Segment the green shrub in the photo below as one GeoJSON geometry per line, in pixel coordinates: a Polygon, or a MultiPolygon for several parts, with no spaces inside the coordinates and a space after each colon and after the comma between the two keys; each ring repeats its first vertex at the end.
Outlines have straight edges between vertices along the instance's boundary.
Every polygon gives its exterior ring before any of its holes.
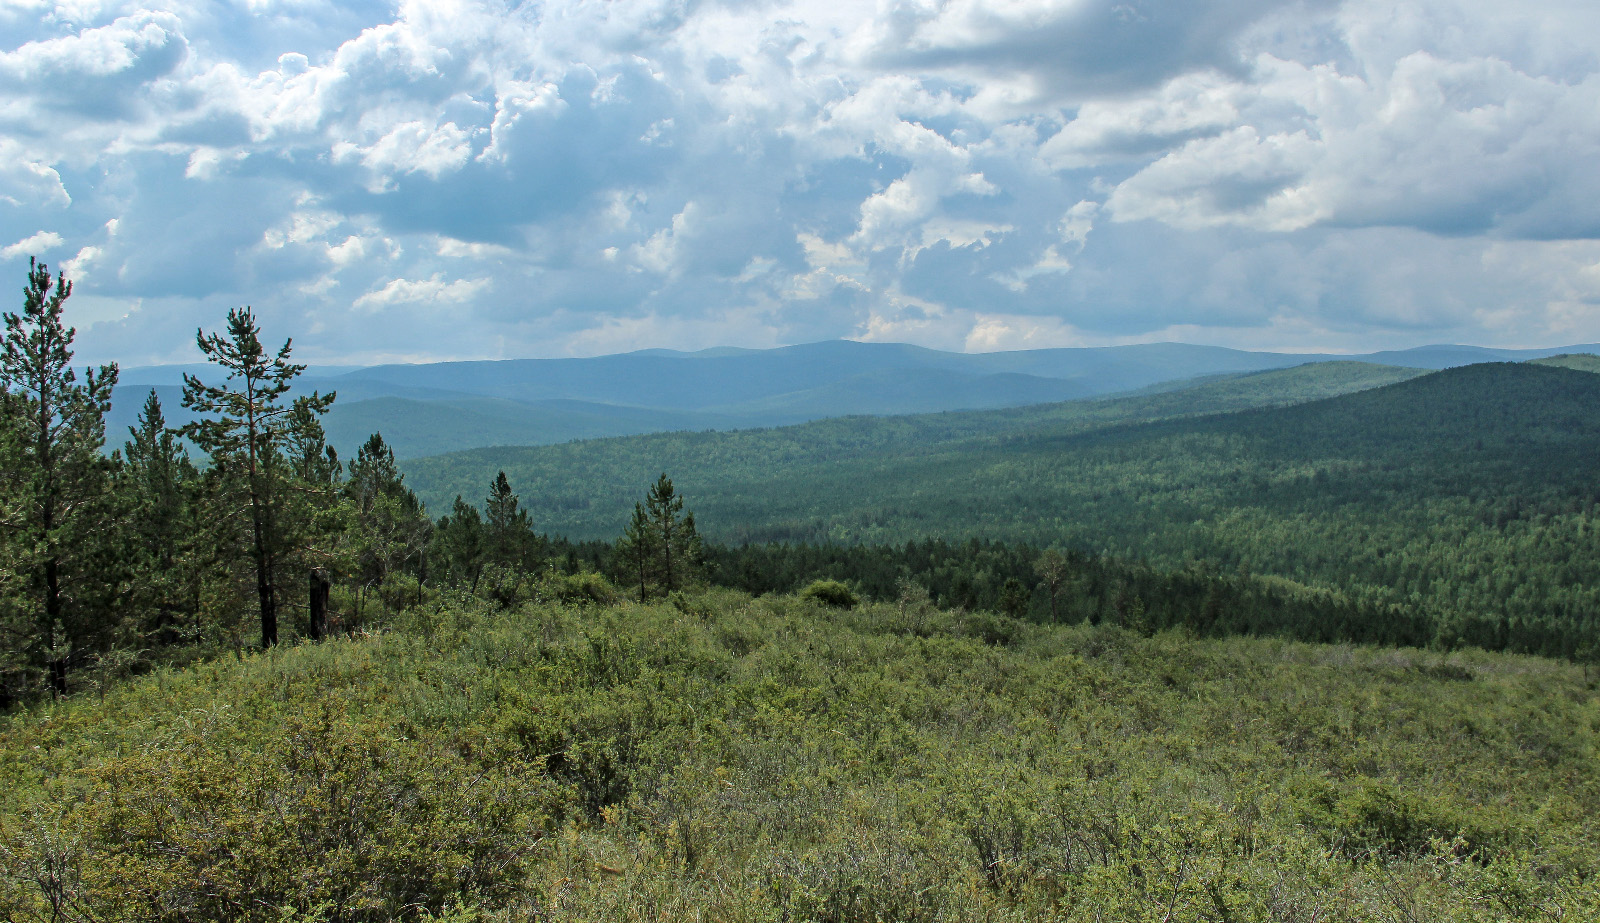
{"type": "Polygon", "coordinates": [[[828,579],[820,579],[813,582],[802,590],[800,595],[804,598],[812,600],[832,608],[841,609],[853,609],[859,602],[855,593],[848,585],[840,581],[828,579]]]}
{"type": "Polygon", "coordinates": [[[582,572],[572,575],[553,573],[546,575],[542,580],[536,594],[541,599],[556,601],[569,605],[598,605],[607,606],[616,604],[620,598],[619,592],[605,577],[597,573],[582,572]]]}
{"type": "MultiPolygon", "coordinates": [[[[71,819],[78,854],[95,857],[77,870],[75,909],[87,919],[170,921],[209,920],[272,921],[313,908],[329,923],[373,923],[443,913],[462,897],[494,904],[518,893],[544,824],[549,784],[510,767],[473,766],[443,741],[408,740],[384,724],[337,714],[326,707],[267,728],[241,721],[189,732],[156,748],[106,759],[84,773],[87,790],[71,819]]],[[[11,841],[7,851],[27,851],[29,843],[11,841]]]]}

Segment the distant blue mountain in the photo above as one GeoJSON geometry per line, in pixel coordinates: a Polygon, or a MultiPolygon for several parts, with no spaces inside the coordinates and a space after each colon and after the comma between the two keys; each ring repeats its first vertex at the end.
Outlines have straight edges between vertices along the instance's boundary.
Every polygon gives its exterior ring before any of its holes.
{"type": "MultiPolygon", "coordinates": [[[[770,349],[716,348],[692,352],[657,349],[589,358],[473,361],[363,367],[313,366],[299,382],[301,390],[338,391],[339,398],[325,423],[332,442],[347,454],[372,431],[381,431],[403,457],[492,445],[538,445],[584,438],[684,429],[730,429],[780,425],[854,414],[880,415],[1023,406],[1157,388],[1184,380],[1286,368],[1312,362],[1347,360],[1434,370],[1487,361],[1519,361],[1567,353],[1600,353],[1597,344],[1520,350],[1442,345],[1356,356],[1257,352],[1173,343],[964,354],[902,344],[831,341],[770,349]]],[[[185,371],[207,381],[217,376],[214,366],[190,365],[135,368],[124,370],[108,425],[108,445],[120,446],[151,386],[157,390],[171,424],[184,422],[178,386],[185,371]]]]}

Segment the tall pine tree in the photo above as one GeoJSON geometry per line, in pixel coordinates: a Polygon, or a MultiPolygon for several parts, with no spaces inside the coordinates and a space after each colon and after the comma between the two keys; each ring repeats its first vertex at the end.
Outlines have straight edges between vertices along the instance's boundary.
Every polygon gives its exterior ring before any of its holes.
{"type": "Polygon", "coordinates": [[[380,588],[391,575],[409,568],[419,581],[424,579],[427,547],[434,527],[416,494],[404,485],[404,477],[396,465],[393,453],[379,433],[375,433],[359,448],[343,490],[352,525],[350,542],[354,555],[353,568],[358,599],[368,591],[380,588]]]}
{"type": "Polygon", "coordinates": [[[294,550],[293,529],[303,524],[285,520],[286,493],[293,479],[307,485],[303,473],[331,482],[337,474],[322,467],[307,446],[320,441],[320,424],[315,434],[307,427],[334,402],[335,394],[313,394],[285,403],[292,381],[306,366],[290,362],[291,342],[287,340],[275,355],[269,356],[261,341],[259,328],[250,307],[229,310],[226,335],[197,332],[197,343],[204,354],[228,373],[224,385],[208,386],[194,375],[184,375],[184,407],[204,416],[184,426],[183,433],[210,455],[213,472],[223,487],[221,494],[237,508],[223,511],[247,516],[250,530],[249,553],[254,567],[263,647],[278,642],[278,570],[285,555],[294,550]],[[288,455],[291,445],[300,449],[298,460],[288,455]]]}
{"type": "Polygon", "coordinates": [[[46,266],[30,261],[21,314],[5,313],[5,335],[0,350],[0,388],[4,389],[12,458],[7,461],[12,524],[7,555],[19,578],[9,623],[31,666],[43,666],[54,694],[66,694],[70,668],[95,654],[115,626],[116,516],[109,484],[113,465],[100,451],[104,441],[104,418],[118,374],[114,364],[88,370],[81,384],[70,366],[75,330],[62,322],[63,307],[73,288],[59,273],[53,281],[46,266]]]}

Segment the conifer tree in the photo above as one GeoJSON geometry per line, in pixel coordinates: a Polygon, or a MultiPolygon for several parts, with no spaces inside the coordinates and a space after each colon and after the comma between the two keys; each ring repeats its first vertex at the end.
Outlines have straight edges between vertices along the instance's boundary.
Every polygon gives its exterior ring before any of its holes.
{"type": "Polygon", "coordinates": [[[690,577],[699,564],[701,545],[692,511],[680,516],[683,511],[684,499],[676,493],[671,481],[663,472],[647,494],[646,514],[654,535],[653,540],[658,557],[659,579],[665,592],[671,592],[680,588],[690,577]]]}
{"type": "Polygon", "coordinates": [[[194,537],[197,532],[192,495],[199,474],[174,430],[168,429],[158,395],[152,388],[124,447],[120,484],[132,508],[131,529],[138,566],[132,592],[140,608],[147,613],[146,631],[155,642],[171,645],[179,640],[179,621],[197,610],[197,562],[192,559],[194,537]]]}
{"type": "Polygon", "coordinates": [[[457,494],[450,514],[439,519],[429,551],[436,559],[438,571],[443,573],[447,582],[456,586],[465,586],[475,594],[483,567],[483,521],[478,510],[457,494]]]}
{"type": "Polygon", "coordinates": [[[70,366],[75,330],[62,322],[63,307],[73,287],[60,273],[53,282],[46,266],[30,261],[21,314],[5,313],[5,334],[0,349],[0,390],[4,390],[11,457],[6,466],[10,499],[7,558],[18,579],[11,621],[17,650],[27,651],[27,659],[47,669],[51,691],[58,695],[66,693],[69,668],[96,648],[113,627],[115,526],[116,518],[108,485],[113,465],[100,451],[104,441],[104,418],[117,377],[115,364],[88,370],[81,384],[70,366]]]}
{"type": "Polygon", "coordinates": [[[290,362],[291,342],[287,340],[275,355],[268,356],[250,307],[229,310],[226,335],[197,332],[197,343],[204,354],[228,373],[226,385],[208,386],[192,375],[184,375],[184,407],[207,416],[186,425],[182,432],[209,454],[215,474],[227,485],[222,494],[234,500],[241,509],[226,511],[248,516],[250,529],[249,549],[256,577],[263,647],[278,641],[277,567],[291,545],[283,508],[289,479],[296,474],[334,475],[311,462],[308,445],[317,441],[321,432],[310,432],[305,421],[313,421],[330,406],[336,395],[312,393],[289,404],[284,401],[293,381],[306,367],[290,362]],[[294,444],[300,449],[300,471],[284,453],[294,444]]]}
{"type": "Polygon", "coordinates": [[[640,603],[647,602],[648,587],[658,566],[657,534],[642,504],[636,503],[632,518],[615,547],[616,558],[623,577],[629,583],[637,582],[640,603]]]}
{"type": "Polygon", "coordinates": [[[485,552],[488,562],[508,568],[520,574],[529,568],[536,553],[536,538],[532,530],[528,512],[521,508],[518,496],[513,492],[504,471],[500,471],[492,482],[490,492],[486,499],[483,519],[485,552]]]}
{"type": "Polygon", "coordinates": [[[354,550],[358,594],[380,586],[388,577],[411,562],[419,580],[423,578],[427,545],[434,528],[416,494],[406,487],[391,450],[380,433],[374,433],[358,450],[344,488],[344,496],[351,509],[351,537],[354,550]]]}

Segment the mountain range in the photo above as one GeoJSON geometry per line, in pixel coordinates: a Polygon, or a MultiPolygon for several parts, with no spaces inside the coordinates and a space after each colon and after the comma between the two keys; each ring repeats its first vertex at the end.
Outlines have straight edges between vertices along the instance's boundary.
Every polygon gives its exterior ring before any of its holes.
{"type": "MultiPolygon", "coordinates": [[[[297,383],[301,390],[337,391],[339,398],[324,422],[331,442],[346,456],[373,432],[382,432],[399,457],[409,458],[484,446],[553,444],[578,439],[684,430],[725,430],[776,426],[847,415],[886,415],[1025,406],[1169,387],[1198,377],[1238,375],[1317,362],[1352,361],[1419,369],[1439,369],[1487,361],[1521,361],[1560,354],[1600,352],[1600,344],[1514,350],[1446,345],[1352,356],[1261,352],[1172,343],[959,354],[903,344],[832,341],[769,349],[718,348],[692,352],[655,349],[600,357],[311,367],[297,383]]],[[[180,385],[184,372],[209,380],[220,376],[212,365],[172,365],[124,369],[108,421],[108,444],[119,445],[151,388],[158,393],[170,424],[185,422],[180,385]]]]}

